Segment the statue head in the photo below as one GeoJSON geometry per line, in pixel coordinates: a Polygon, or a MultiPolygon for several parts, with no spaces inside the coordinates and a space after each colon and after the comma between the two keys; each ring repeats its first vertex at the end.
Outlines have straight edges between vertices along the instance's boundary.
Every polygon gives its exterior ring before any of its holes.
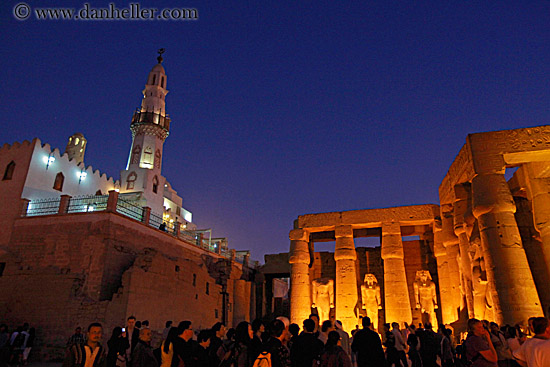
{"type": "Polygon", "coordinates": [[[416,281],[418,281],[424,284],[425,284],[432,280],[431,276],[428,270],[418,270],[416,274],[416,281]]]}
{"type": "Polygon", "coordinates": [[[369,274],[365,274],[364,282],[367,286],[371,287],[378,284],[376,283],[378,283],[376,278],[374,274],[370,274],[369,272],[369,274]]]}

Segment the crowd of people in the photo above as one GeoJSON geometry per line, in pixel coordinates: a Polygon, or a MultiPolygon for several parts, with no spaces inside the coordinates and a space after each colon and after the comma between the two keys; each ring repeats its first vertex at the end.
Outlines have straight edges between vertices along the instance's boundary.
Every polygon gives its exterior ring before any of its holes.
{"type": "Polygon", "coordinates": [[[23,325],[18,327],[10,333],[7,324],[0,324],[0,367],[4,367],[8,364],[13,365],[26,365],[27,363],[30,352],[34,344],[36,334],[35,329],[36,328],[30,327],[28,323],[24,323],[23,325]]]}
{"type": "MultiPolygon", "coordinates": [[[[434,331],[429,323],[417,327],[405,324],[401,330],[399,323],[384,324],[382,335],[373,330],[369,317],[361,318],[362,328],[358,328],[349,335],[343,328],[341,322],[326,320],[321,323],[317,314],[311,314],[301,325],[291,324],[285,316],[269,322],[256,320],[251,323],[244,321],[238,324],[236,328],[227,329],[220,321],[208,329],[195,332],[191,321],[182,321],[176,326],[167,321],[159,342],[153,342],[153,334],[148,321],[138,322],[134,316],[128,317],[125,327],[115,327],[105,345],[101,344],[104,331],[100,323],[91,323],[84,332],[79,326],[68,340],[63,367],[407,367],[461,367],[465,366],[484,367],[550,367],[550,321],[542,316],[529,319],[528,337],[521,328],[507,325],[501,328],[496,323],[474,319],[468,320],[468,336],[458,343],[451,329],[441,325],[434,331]]],[[[0,356],[1,366],[26,364],[35,338],[35,330],[26,323],[9,334],[7,326],[3,324],[0,328],[0,356]]]]}

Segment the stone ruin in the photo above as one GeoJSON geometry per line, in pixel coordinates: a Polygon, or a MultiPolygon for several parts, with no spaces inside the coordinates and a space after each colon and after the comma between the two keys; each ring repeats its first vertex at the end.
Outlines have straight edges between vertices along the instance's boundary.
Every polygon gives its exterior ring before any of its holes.
{"type": "MultiPolygon", "coordinates": [[[[421,205],[300,215],[290,233],[290,246],[288,275],[279,270],[278,276],[290,276],[290,321],[300,324],[313,311],[340,320],[347,331],[355,329],[361,316],[369,316],[378,325],[384,322],[448,324],[462,331],[468,318],[474,317],[504,324],[526,324],[528,317],[548,315],[550,304],[550,153],[550,125],[531,128],[471,134],[450,167],[439,188],[440,205],[421,205]],[[356,247],[353,240],[362,237],[380,237],[380,247],[356,247]],[[315,252],[315,244],[335,241],[334,252],[315,252]],[[515,169],[513,176],[507,181],[505,174],[506,169],[515,169]],[[410,236],[418,236],[412,242],[402,239],[410,236]],[[319,289],[319,278],[323,278],[323,289],[319,289]],[[335,289],[325,289],[333,283],[335,289]],[[314,293],[317,303],[311,301],[314,293]]],[[[276,255],[267,255],[266,260],[266,279],[269,279],[269,263],[276,255]]]]}

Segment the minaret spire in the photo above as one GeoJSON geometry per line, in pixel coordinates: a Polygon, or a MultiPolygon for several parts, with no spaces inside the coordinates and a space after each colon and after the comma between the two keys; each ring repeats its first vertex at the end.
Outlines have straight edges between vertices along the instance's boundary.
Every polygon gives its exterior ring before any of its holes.
{"type": "Polygon", "coordinates": [[[166,49],[162,48],[157,51],[159,55],[157,58],[159,64],[161,64],[163,61],[162,54],[166,51],[164,50],[166,49]]]}

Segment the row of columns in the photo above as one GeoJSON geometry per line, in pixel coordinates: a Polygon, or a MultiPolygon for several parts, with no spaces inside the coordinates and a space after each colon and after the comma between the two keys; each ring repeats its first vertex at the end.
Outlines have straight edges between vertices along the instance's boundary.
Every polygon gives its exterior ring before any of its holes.
{"type": "MultiPolygon", "coordinates": [[[[516,207],[505,176],[499,173],[476,174],[471,183],[460,184],[454,187],[454,202],[441,206],[441,222],[436,218],[434,225],[434,253],[437,262],[443,323],[448,324],[457,321],[461,310],[466,309],[469,318],[481,314],[480,303],[475,300],[478,278],[474,279],[470,254],[474,231],[477,225],[486,278],[485,288],[492,303],[492,319],[498,323],[525,323],[528,317],[543,315],[540,299],[515,218],[516,207]]],[[[385,311],[387,321],[412,322],[412,314],[405,272],[403,247],[399,222],[384,222],[382,226],[381,256],[384,261],[385,311]]],[[[335,226],[336,298],[336,314],[347,330],[352,330],[356,323],[355,308],[357,301],[357,279],[356,258],[352,226],[335,226]]],[[[290,256],[291,272],[291,321],[301,323],[311,312],[311,290],[309,240],[309,233],[301,228],[290,232],[291,246],[290,256]]],[[[550,198],[549,194],[550,180],[531,180],[528,190],[533,204],[534,225],[541,235],[546,274],[538,275],[550,280],[550,198]]],[[[525,174],[533,176],[527,165],[525,174]]]]}
{"type": "MultiPolygon", "coordinates": [[[[386,320],[400,322],[412,322],[412,313],[404,263],[404,255],[401,231],[398,222],[382,223],[382,258],[384,262],[384,285],[386,290],[385,299],[386,320]]],[[[355,328],[357,321],[355,310],[358,299],[358,287],[356,263],[356,252],[353,237],[353,229],[351,225],[335,226],[336,244],[335,248],[336,276],[335,286],[336,304],[336,317],[342,322],[344,329],[350,331],[355,328]]],[[[291,322],[299,324],[308,317],[311,310],[311,289],[309,241],[309,233],[301,228],[290,231],[291,246],[289,260],[291,267],[291,322]]]]}
{"type": "MultiPolygon", "coordinates": [[[[470,184],[459,184],[454,187],[454,202],[441,206],[441,235],[437,225],[434,226],[434,250],[438,266],[443,323],[457,322],[460,309],[466,309],[469,317],[481,317],[485,308],[475,296],[479,279],[474,279],[470,254],[471,243],[476,240],[473,236],[475,225],[479,230],[479,239],[486,272],[486,288],[492,304],[492,319],[499,324],[510,323],[525,323],[529,317],[543,315],[541,303],[521,238],[515,216],[516,206],[507,182],[503,174],[497,173],[476,174],[470,184]],[[445,270],[449,273],[450,281],[441,276],[445,270]]],[[[550,202],[542,205],[550,215],[550,202]]],[[[545,200],[550,200],[546,191],[545,200]]]]}

